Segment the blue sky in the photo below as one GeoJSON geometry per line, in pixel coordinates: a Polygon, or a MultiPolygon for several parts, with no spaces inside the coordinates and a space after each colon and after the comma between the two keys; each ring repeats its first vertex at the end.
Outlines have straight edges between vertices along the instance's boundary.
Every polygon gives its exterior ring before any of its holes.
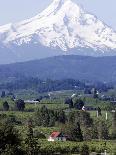
{"type": "MultiPolygon", "coordinates": [[[[0,25],[6,24],[12,22],[14,23],[20,21],[34,16],[40,12],[49,5],[52,1],[53,0],[0,0],[0,25]]],[[[112,27],[116,30],[116,0],[71,0],[83,6],[87,11],[92,13],[96,15],[97,17],[103,21],[108,25],[112,27]]]]}

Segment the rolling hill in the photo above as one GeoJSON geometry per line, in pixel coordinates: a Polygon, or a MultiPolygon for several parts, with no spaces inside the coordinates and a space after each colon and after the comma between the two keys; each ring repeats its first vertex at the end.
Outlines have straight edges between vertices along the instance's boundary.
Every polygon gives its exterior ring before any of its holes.
{"type": "Polygon", "coordinates": [[[27,61],[29,62],[16,63],[5,65],[0,65],[0,79],[11,79],[21,77],[37,77],[41,79],[48,79],[46,78],[53,79],[68,79],[89,80],[107,82],[112,81],[116,81],[116,58],[115,56],[111,57],[90,57],[86,56],[68,55],[62,55],[64,56],[59,56],[51,57],[39,60],[27,61]]]}

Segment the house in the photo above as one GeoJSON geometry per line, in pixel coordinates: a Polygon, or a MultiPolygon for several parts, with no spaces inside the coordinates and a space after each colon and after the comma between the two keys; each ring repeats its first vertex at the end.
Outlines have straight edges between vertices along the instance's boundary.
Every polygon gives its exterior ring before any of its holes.
{"type": "Polygon", "coordinates": [[[82,111],[86,111],[86,109],[84,105],[82,108],[82,111]]]}
{"type": "Polygon", "coordinates": [[[35,104],[39,103],[39,101],[31,100],[26,100],[23,102],[31,104],[35,104]]]}
{"type": "Polygon", "coordinates": [[[48,141],[54,142],[55,141],[66,141],[66,137],[62,134],[64,133],[58,132],[54,132],[49,136],[48,141]]]}

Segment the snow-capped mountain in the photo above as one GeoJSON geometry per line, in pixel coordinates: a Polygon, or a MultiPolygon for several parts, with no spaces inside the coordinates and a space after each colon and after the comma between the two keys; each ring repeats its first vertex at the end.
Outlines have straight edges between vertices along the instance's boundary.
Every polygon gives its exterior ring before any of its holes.
{"type": "Polygon", "coordinates": [[[8,24],[0,27],[0,53],[3,58],[0,58],[0,62],[4,63],[7,56],[4,52],[8,53],[11,57],[11,61],[7,62],[25,61],[26,60],[34,59],[63,54],[67,53],[68,54],[72,54],[91,55],[95,56],[110,55],[116,55],[116,32],[114,32],[112,28],[109,27],[101,21],[95,16],[86,12],[86,11],[82,9],[79,5],[75,4],[72,0],[53,0],[52,4],[46,9],[43,12],[32,18],[15,24],[8,24]]]}

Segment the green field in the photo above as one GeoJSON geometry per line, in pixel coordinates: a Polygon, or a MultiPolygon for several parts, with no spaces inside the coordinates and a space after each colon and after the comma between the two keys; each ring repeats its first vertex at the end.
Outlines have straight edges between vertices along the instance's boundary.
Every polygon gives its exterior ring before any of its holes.
{"type": "MultiPolygon", "coordinates": [[[[97,118],[97,111],[85,111],[90,114],[90,118],[94,121],[92,122],[100,121],[104,121],[107,125],[109,133],[108,137],[110,137],[107,141],[103,139],[94,139],[88,140],[81,142],[76,141],[56,142],[48,142],[47,139],[53,131],[61,131],[63,125],[56,121],[54,126],[40,126],[36,124],[37,116],[38,118],[37,113],[38,109],[40,110],[44,105],[48,110],[55,111],[60,111],[62,110],[65,114],[68,119],[70,113],[74,111],[79,111],[76,109],[70,109],[68,104],[64,104],[65,98],[70,97],[72,93],[75,93],[72,91],[57,91],[59,92],[54,92],[51,99],[43,99],[40,103],[34,104],[27,103],[26,102],[24,111],[19,111],[15,109],[16,103],[9,97],[0,99],[0,116],[1,122],[3,122],[7,121],[7,122],[12,124],[18,131],[23,140],[27,137],[28,129],[28,121],[32,119],[33,126],[33,130],[34,134],[42,133],[45,137],[44,139],[42,138],[36,137],[38,142],[40,145],[41,152],[43,152],[47,154],[54,154],[56,153],[72,155],[72,154],[79,155],[82,148],[85,143],[89,148],[90,153],[95,152],[100,153],[105,151],[103,150],[107,150],[107,153],[112,154],[112,153],[116,154],[116,141],[115,139],[111,139],[112,129],[112,124],[113,116],[110,109],[114,108],[111,104],[110,102],[102,101],[101,100],[88,97],[81,97],[85,104],[85,108],[87,106],[91,106],[95,108],[99,106],[101,109],[101,113],[102,115],[97,118]],[[4,111],[3,106],[4,101],[7,101],[9,104],[9,111],[4,111]],[[108,117],[106,121],[106,111],[108,117]]],[[[25,94],[19,94],[19,97],[23,98],[24,96],[24,99],[29,99],[29,95],[25,94]]],[[[87,128],[83,128],[84,126],[85,125],[81,125],[83,134],[87,128]]],[[[32,97],[30,94],[30,98],[31,98],[35,97],[34,96],[32,92],[32,97]]],[[[68,123],[67,119],[65,123],[68,123]]],[[[34,95],[37,97],[37,94],[34,95]]]]}

